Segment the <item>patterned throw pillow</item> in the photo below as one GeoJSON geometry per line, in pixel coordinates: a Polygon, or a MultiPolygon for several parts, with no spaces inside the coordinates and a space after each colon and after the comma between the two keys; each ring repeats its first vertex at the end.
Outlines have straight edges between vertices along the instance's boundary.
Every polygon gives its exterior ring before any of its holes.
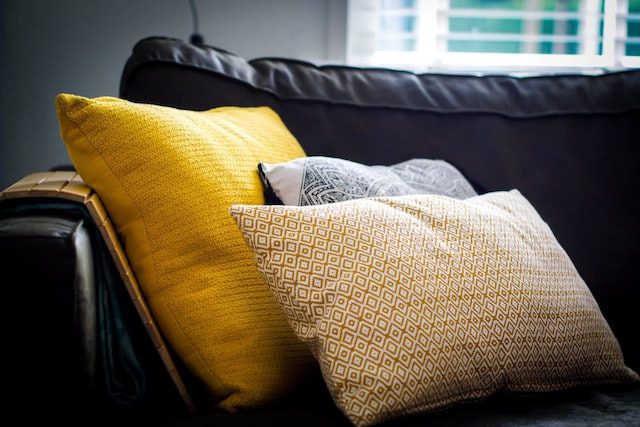
{"type": "Polygon", "coordinates": [[[437,194],[462,199],[477,195],[473,187],[457,168],[442,160],[414,159],[390,166],[369,166],[342,159],[317,156],[296,159],[288,162],[274,164],[260,163],[258,168],[267,192],[272,192],[283,204],[304,206],[336,202],[366,197],[411,195],[420,194],[437,194]]]}
{"type": "Polygon", "coordinates": [[[462,201],[442,196],[408,196],[357,200],[308,207],[235,205],[230,211],[255,255],[258,266],[297,335],[307,343],[320,364],[326,384],[339,408],[357,425],[368,425],[401,415],[442,408],[462,400],[483,398],[499,390],[522,392],[546,392],[580,385],[637,381],[639,376],[625,366],[620,347],[590,292],[550,229],[519,191],[489,193],[462,201]]]}

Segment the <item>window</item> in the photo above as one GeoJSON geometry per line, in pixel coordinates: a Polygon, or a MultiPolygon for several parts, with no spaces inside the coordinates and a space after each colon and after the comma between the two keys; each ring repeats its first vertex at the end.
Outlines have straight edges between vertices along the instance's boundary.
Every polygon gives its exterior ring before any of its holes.
{"type": "Polygon", "coordinates": [[[348,33],[348,62],[353,65],[382,66],[420,70],[456,69],[529,71],[543,68],[578,69],[640,67],[640,0],[349,0],[348,33]]]}

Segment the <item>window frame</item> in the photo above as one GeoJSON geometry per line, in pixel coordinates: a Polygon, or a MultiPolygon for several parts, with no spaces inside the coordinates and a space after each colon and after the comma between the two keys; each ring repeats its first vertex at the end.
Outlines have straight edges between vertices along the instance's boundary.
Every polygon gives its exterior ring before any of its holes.
{"type": "MultiPolygon", "coordinates": [[[[591,71],[640,67],[640,56],[625,55],[627,39],[627,18],[640,22],[640,14],[628,14],[628,0],[602,0],[604,4],[603,13],[590,11],[575,12],[497,11],[498,15],[509,16],[519,19],[526,15],[538,17],[564,15],[573,17],[593,13],[598,15],[589,15],[596,19],[598,27],[602,18],[602,38],[597,30],[595,49],[602,43],[602,52],[594,54],[580,54],[453,52],[446,50],[449,37],[448,25],[450,16],[470,15],[471,11],[463,9],[448,10],[450,0],[415,0],[416,8],[388,10],[381,14],[373,0],[348,0],[347,33],[347,64],[359,66],[376,66],[407,69],[413,71],[499,71],[522,72],[557,71],[591,71]],[[416,40],[415,49],[408,51],[377,51],[369,46],[370,53],[358,54],[358,43],[367,45],[358,36],[358,32],[373,39],[381,33],[367,25],[375,24],[383,16],[415,16],[417,20],[416,29],[410,36],[416,40]]],[[[478,14],[488,16],[497,12],[493,10],[478,14]]],[[[527,35],[511,34],[514,38],[532,37],[527,35]]],[[[532,38],[542,39],[546,36],[537,35],[532,38]]],[[[585,39],[594,35],[588,34],[585,39]]],[[[589,49],[594,50],[593,44],[589,49]]]]}

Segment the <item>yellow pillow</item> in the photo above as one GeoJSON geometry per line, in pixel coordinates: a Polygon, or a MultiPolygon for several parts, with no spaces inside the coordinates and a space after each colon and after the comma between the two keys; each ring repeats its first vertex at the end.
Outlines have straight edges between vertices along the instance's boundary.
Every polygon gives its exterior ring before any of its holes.
{"type": "Polygon", "coordinates": [[[578,385],[639,380],[637,375],[625,366],[621,350],[591,293],[546,224],[518,191],[486,194],[461,201],[443,196],[408,196],[358,200],[318,206],[235,206],[230,209],[251,248],[255,251],[257,263],[297,335],[307,342],[319,361],[326,383],[335,401],[355,425],[369,425],[397,416],[442,408],[462,400],[483,398],[499,390],[530,392],[559,390],[578,385]]]}
{"type": "Polygon", "coordinates": [[[313,361],[307,349],[294,335],[255,266],[252,255],[228,214],[229,205],[236,203],[259,204],[264,202],[261,183],[256,167],[260,161],[281,162],[305,155],[303,151],[276,114],[270,108],[244,108],[228,107],[199,112],[135,103],[108,97],[92,99],[64,94],[57,97],[57,109],[62,135],[73,163],[84,180],[98,193],[114,221],[140,284],[160,329],[176,352],[193,372],[206,383],[221,407],[229,410],[260,405],[291,390],[313,361]]]}

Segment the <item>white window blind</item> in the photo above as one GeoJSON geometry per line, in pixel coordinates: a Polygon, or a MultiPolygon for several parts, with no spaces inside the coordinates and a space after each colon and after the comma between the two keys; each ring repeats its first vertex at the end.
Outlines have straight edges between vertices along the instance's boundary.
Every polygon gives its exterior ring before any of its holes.
{"type": "Polygon", "coordinates": [[[573,69],[640,67],[640,0],[349,0],[348,21],[348,62],[353,65],[394,67],[415,70],[448,70],[452,69],[534,71],[542,68],[573,69]]]}

